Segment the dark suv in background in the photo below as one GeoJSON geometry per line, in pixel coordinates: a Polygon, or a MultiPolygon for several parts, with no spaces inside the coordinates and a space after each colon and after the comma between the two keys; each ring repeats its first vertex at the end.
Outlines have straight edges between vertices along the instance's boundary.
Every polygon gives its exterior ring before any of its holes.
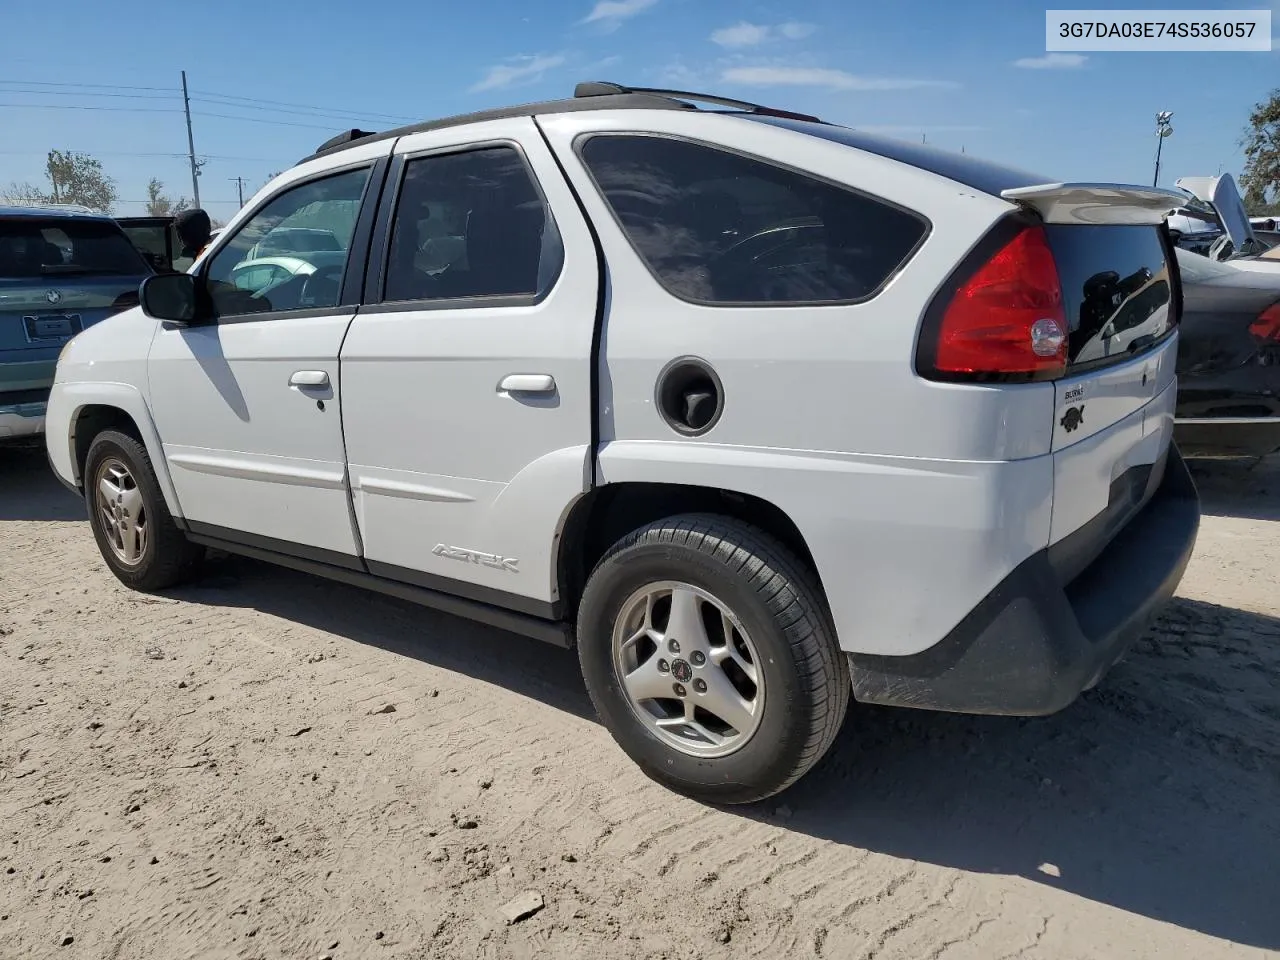
{"type": "Polygon", "coordinates": [[[42,433],[46,405],[61,347],[83,329],[137,303],[139,284],[155,271],[113,218],[79,208],[55,206],[0,206],[0,441],[42,433]]]}

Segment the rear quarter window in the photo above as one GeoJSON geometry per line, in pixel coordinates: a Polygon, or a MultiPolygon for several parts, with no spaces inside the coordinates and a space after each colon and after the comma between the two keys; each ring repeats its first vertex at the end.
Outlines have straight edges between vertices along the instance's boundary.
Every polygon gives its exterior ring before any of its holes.
{"type": "Polygon", "coordinates": [[[578,146],[584,163],[632,246],[657,280],[673,295],[688,301],[713,305],[786,305],[858,302],[873,297],[904,264],[926,236],[929,226],[925,218],[865,194],[765,161],[692,141],[652,135],[594,134],[578,146]]]}

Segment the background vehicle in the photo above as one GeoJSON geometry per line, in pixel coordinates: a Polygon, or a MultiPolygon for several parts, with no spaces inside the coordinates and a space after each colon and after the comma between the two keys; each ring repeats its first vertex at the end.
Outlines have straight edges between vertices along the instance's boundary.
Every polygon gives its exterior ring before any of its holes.
{"type": "Polygon", "coordinates": [[[319,252],[336,252],[343,250],[333,230],[307,227],[280,226],[269,231],[249,252],[249,259],[259,259],[264,257],[319,252]]]}
{"type": "Polygon", "coordinates": [[[60,478],[83,492],[103,559],[124,584],[158,590],[192,575],[210,544],[390,593],[564,645],[576,642],[587,689],[616,742],[654,779],[707,801],[748,802],[784,790],[830,747],[850,700],[967,712],[1031,715],[1057,711],[1098,680],[1176,587],[1195,541],[1199,502],[1172,439],[1179,297],[1164,215],[1183,195],[1143,186],[1068,184],[715,96],[589,83],[569,99],[334,139],[253,197],[191,273],[150,278],[140,308],[78,338],[64,354],[50,406],[49,457],[60,478]],[[329,230],[343,255],[264,288],[234,282],[266,238],[296,226],[329,230]]]}
{"type": "Polygon", "coordinates": [[[1183,454],[1198,457],[1259,457],[1280,451],[1280,261],[1272,271],[1239,269],[1237,260],[1217,262],[1180,250],[1177,256],[1182,279],[1184,309],[1178,356],[1178,401],[1175,437],[1183,454]]]}
{"type": "MultiPolygon", "coordinates": [[[[229,278],[232,284],[255,295],[264,296],[279,285],[295,278],[306,278],[323,268],[342,269],[345,261],[345,252],[330,252],[309,253],[306,258],[279,256],[244,260],[234,268],[229,278]]],[[[281,307],[280,293],[273,296],[273,306],[281,307]]]]}
{"type": "Polygon", "coordinates": [[[46,404],[59,351],[75,334],[106,317],[137,304],[139,284],[153,272],[114,221],[107,216],[62,206],[0,206],[0,440],[39,433],[43,426],[46,404]]]}
{"type": "Polygon", "coordinates": [[[165,272],[175,269],[175,261],[181,246],[174,230],[174,217],[170,216],[122,217],[115,218],[130,241],[143,256],[155,272],[165,272]]]}

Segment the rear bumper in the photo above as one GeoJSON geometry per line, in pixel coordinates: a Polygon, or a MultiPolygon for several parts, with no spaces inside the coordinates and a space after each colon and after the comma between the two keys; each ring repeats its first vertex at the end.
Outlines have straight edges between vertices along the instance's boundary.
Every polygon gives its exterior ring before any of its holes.
{"type": "Polygon", "coordinates": [[[1275,417],[1182,419],[1175,421],[1175,439],[1185,456],[1192,458],[1263,457],[1280,451],[1280,416],[1275,417]]]}
{"type": "Polygon", "coordinates": [[[14,404],[0,404],[0,441],[22,437],[32,436],[43,433],[47,406],[45,401],[14,404]]]}
{"type": "Polygon", "coordinates": [[[1131,644],[1177,588],[1192,553],[1199,526],[1200,510],[1197,490],[1176,447],[1171,447],[1163,476],[1148,502],[1080,574],[1064,585],[1060,558],[1045,549],[1025,560],[938,644],[916,655],[901,657],[849,654],[854,697],[862,702],[969,713],[1035,716],[1059,711],[1098,681],[1131,644]]]}

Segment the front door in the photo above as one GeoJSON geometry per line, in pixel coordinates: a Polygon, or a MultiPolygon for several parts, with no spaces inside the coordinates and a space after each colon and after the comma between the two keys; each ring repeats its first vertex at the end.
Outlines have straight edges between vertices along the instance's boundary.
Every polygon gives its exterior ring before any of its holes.
{"type": "Polygon", "coordinates": [[[148,359],[151,405],[182,511],[194,531],[352,566],[359,551],[352,525],[340,412],[339,350],[356,307],[343,304],[343,281],[348,271],[364,271],[365,255],[347,253],[371,176],[371,163],[285,187],[242,224],[203,269],[217,318],[212,322],[186,328],[160,327],[148,359]],[[285,262],[287,270],[246,270],[248,252],[274,231],[299,227],[323,227],[341,240],[342,251],[295,251],[285,262]]]}
{"type": "Polygon", "coordinates": [[[385,195],[397,197],[395,209],[380,217],[384,252],[375,265],[384,277],[366,297],[342,349],[343,413],[356,514],[370,571],[537,614],[553,610],[555,539],[567,509],[590,485],[592,409],[591,354],[600,275],[590,232],[532,118],[524,117],[409,135],[398,142],[385,195]]]}

